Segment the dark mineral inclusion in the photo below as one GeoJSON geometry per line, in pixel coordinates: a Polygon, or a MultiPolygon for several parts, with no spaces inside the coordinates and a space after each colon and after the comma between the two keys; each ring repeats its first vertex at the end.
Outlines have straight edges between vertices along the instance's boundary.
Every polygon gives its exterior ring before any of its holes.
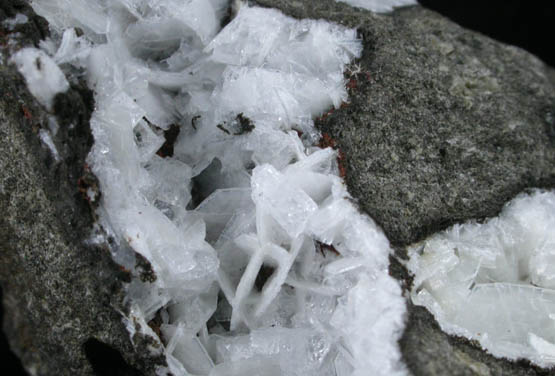
{"type": "MultiPolygon", "coordinates": [[[[294,17],[323,18],[358,29],[365,45],[359,68],[347,73],[351,102],[316,122],[342,152],[349,190],[364,211],[370,214],[382,227],[397,251],[390,270],[408,288],[411,279],[396,258],[402,258],[405,246],[459,221],[496,216],[503,204],[527,187],[555,188],[555,74],[532,55],[464,29],[430,11],[415,6],[382,16],[329,0],[257,0],[258,5],[277,8],[294,17]]],[[[26,368],[37,375],[150,374],[165,361],[148,350],[149,339],[136,336],[132,345],[118,311],[124,312],[122,285],[130,276],[112,262],[108,247],[88,246],[82,241],[88,237],[95,216],[80,192],[79,181],[94,182],[94,177],[88,176],[84,162],[92,141],[88,121],[93,106],[91,93],[76,79],[69,92],[57,97],[54,113],[62,127],[54,140],[63,160],[57,163],[38,139],[38,131],[47,125],[49,115],[29,94],[22,78],[7,61],[16,48],[35,45],[48,34],[46,23],[20,0],[5,0],[0,3],[0,22],[23,12],[31,21],[10,31],[0,26],[0,221],[0,277],[5,311],[4,332],[26,368]]],[[[493,358],[471,342],[444,334],[426,309],[410,305],[406,330],[400,342],[404,360],[414,375],[547,375],[551,372],[523,363],[493,358]]]]}

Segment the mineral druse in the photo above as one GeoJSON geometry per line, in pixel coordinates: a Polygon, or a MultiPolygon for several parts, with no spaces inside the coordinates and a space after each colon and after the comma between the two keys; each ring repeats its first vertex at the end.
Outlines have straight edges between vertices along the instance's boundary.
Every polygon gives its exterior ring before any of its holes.
{"type": "MultiPolygon", "coordinates": [[[[397,343],[404,326],[405,305],[399,285],[388,274],[389,241],[371,219],[357,210],[345,188],[336,150],[317,147],[320,136],[311,119],[348,100],[344,76],[347,66],[362,53],[357,31],[320,20],[295,20],[275,11],[222,0],[35,0],[32,7],[50,22],[53,38],[43,41],[40,48],[26,48],[15,53],[11,59],[25,78],[30,92],[49,110],[55,95],[69,89],[68,79],[85,78],[95,94],[96,108],[90,123],[96,141],[87,160],[101,187],[97,230],[88,241],[102,242],[109,238],[114,259],[135,274],[126,291],[131,314],[122,316],[132,338],[137,330],[152,336],[160,345],[151,351],[166,354],[168,367],[158,369],[159,375],[406,375],[397,343]],[[150,262],[154,272],[145,277],[136,261],[136,253],[150,262]],[[158,322],[155,330],[147,323],[158,322]]],[[[555,364],[555,192],[535,191],[511,201],[499,216],[486,222],[458,225],[411,247],[408,268],[415,275],[411,299],[431,310],[445,331],[477,341],[492,354],[513,359],[526,358],[544,367],[555,364]]],[[[415,3],[411,0],[344,1],[376,12],[415,3]]],[[[60,127],[53,123],[39,135],[56,160],[60,158],[51,137],[60,127]]],[[[27,21],[22,15],[8,21],[8,27],[27,21]]]]}
{"type": "Polygon", "coordinates": [[[190,375],[385,375],[406,374],[397,343],[403,327],[404,303],[399,285],[388,274],[389,243],[379,228],[354,206],[340,176],[336,150],[315,147],[320,137],[311,119],[348,100],[344,76],[345,68],[363,49],[355,31],[324,21],[291,19],[272,9],[244,6],[236,7],[229,23],[221,28],[229,16],[227,0],[95,0],[35,0],[32,6],[51,23],[53,38],[43,42],[41,50],[22,51],[14,58],[32,91],[47,108],[54,94],[67,88],[64,73],[84,76],[95,93],[96,108],[90,123],[96,141],[87,161],[100,182],[99,225],[112,241],[113,256],[122,266],[135,272],[135,251],[150,262],[157,278],[140,278],[138,271],[127,289],[131,315],[123,317],[132,336],[137,330],[159,339],[170,368],[159,368],[159,374],[190,375]],[[160,337],[147,323],[154,319],[160,322],[160,337]],[[38,56],[49,73],[33,65],[38,56]]]}
{"type": "Polygon", "coordinates": [[[528,194],[522,194],[506,205],[499,217],[493,218],[482,224],[472,223],[457,225],[410,248],[411,257],[407,267],[416,275],[411,296],[414,303],[429,308],[445,331],[477,341],[488,351],[496,356],[512,359],[526,358],[541,366],[550,367],[555,363],[555,192],[535,191],[528,194]]]}

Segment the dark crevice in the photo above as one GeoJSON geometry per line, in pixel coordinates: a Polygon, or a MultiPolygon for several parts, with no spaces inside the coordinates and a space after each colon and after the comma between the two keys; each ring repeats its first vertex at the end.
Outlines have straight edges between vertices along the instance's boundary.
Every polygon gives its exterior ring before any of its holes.
{"type": "Polygon", "coordinates": [[[261,292],[264,286],[273,274],[275,270],[275,268],[271,266],[267,265],[263,265],[260,269],[256,278],[255,283],[255,287],[257,291],[261,292]]]}
{"type": "Polygon", "coordinates": [[[143,374],[125,362],[120,352],[108,345],[94,338],[89,338],[83,345],[83,350],[93,369],[94,374],[98,376],[139,376],[143,374]]]}
{"type": "Polygon", "coordinates": [[[222,164],[219,159],[215,158],[206,169],[205,169],[197,176],[192,179],[192,188],[191,192],[192,198],[187,209],[190,210],[194,210],[199,205],[218,188],[213,183],[222,172],[222,164]]]}
{"type": "MultiPolygon", "coordinates": [[[[169,157],[173,157],[174,151],[174,146],[178,136],[180,132],[180,128],[177,124],[172,124],[168,129],[164,131],[164,135],[165,141],[161,148],[159,149],[157,153],[160,157],[164,158],[169,157]]],[[[148,124],[149,123],[147,119],[148,124]]]]}
{"type": "Polygon", "coordinates": [[[233,5],[233,1],[230,1],[225,14],[221,21],[220,26],[222,29],[226,27],[231,21],[233,18],[233,12],[234,14],[233,5]]]}
{"type": "Polygon", "coordinates": [[[7,370],[7,374],[14,376],[26,376],[28,375],[24,369],[20,360],[12,351],[10,347],[6,336],[3,330],[4,320],[4,316],[3,293],[0,285],[0,322],[2,325],[2,330],[0,330],[0,353],[2,356],[2,362],[6,368],[3,369],[7,370]]]}
{"type": "Polygon", "coordinates": [[[217,333],[222,334],[222,332],[230,332],[231,306],[221,291],[218,296],[217,308],[207,323],[207,327],[210,334],[217,333]]]}

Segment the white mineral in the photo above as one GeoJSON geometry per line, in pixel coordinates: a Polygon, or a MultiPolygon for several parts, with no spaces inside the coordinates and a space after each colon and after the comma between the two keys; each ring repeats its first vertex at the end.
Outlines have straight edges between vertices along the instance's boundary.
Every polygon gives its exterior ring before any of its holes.
{"type": "Polygon", "coordinates": [[[69,89],[69,84],[65,76],[61,70],[51,57],[41,50],[29,47],[31,48],[23,48],[13,55],[12,60],[16,65],[19,71],[24,77],[30,92],[39,102],[49,110],[51,110],[53,104],[53,100],[56,94],[64,92],[69,89]]]}
{"type": "Polygon", "coordinates": [[[413,5],[419,4],[416,0],[337,0],[335,1],[343,2],[355,7],[358,7],[367,9],[377,13],[384,13],[391,12],[395,8],[413,5]]]}
{"type": "Polygon", "coordinates": [[[44,145],[47,147],[55,160],[55,161],[59,161],[60,160],[60,156],[49,131],[44,129],[40,129],[39,132],[39,137],[44,145]]]}
{"type": "Polygon", "coordinates": [[[135,279],[127,287],[132,316],[123,318],[133,332],[156,335],[146,324],[157,314],[162,318],[162,338],[169,366],[158,373],[180,375],[405,375],[397,342],[404,326],[405,305],[399,285],[388,275],[389,244],[381,230],[352,204],[339,173],[336,151],[313,146],[320,137],[311,119],[348,100],[343,73],[348,63],[361,54],[362,46],[355,30],[322,21],[292,19],[275,10],[241,6],[231,22],[221,29],[229,4],[227,0],[127,0],[105,1],[34,0],[34,9],[48,19],[57,37],[43,44],[55,63],[68,63],[85,70],[88,83],[95,93],[96,108],[90,123],[96,141],[88,160],[102,191],[100,222],[106,232],[115,238],[114,259],[133,269],[133,250],[149,260],[158,278],[152,284],[135,279]],[[180,130],[171,154],[161,153],[165,131],[180,130]]]}
{"type": "Polygon", "coordinates": [[[16,26],[22,24],[24,24],[28,22],[28,18],[26,15],[22,14],[17,14],[15,17],[4,20],[2,23],[8,30],[13,31],[16,26]]]}
{"type": "Polygon", "coordinates": [[[555,364],[555,192],[536,191],[530,194],[522,194],[506,205],[499,217],[490,219],[485,224],[473,223],[457,225],[410,248],[411,259],[408,266],[415,276],[412,297],[413,303],[425,306],[433,313],[443,329],[450,333],[464,336],[477,341],[493,355],[510,359],[527,358],[542,366],[551,366],[555,364]]]}

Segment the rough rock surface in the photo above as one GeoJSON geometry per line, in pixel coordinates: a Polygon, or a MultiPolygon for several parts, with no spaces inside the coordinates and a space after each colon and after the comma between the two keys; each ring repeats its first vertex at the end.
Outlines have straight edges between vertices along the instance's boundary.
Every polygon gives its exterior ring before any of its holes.
{"type": "Polygon", "coordinates": [[[134,339],[137,349],[133,347],[119,311],[126,312],[122,282],[130,277],[115,265],[107,248],[85,245],[93,223],[92,211],[79,191],[94,183],[94,177],[87,174],[83,164],[93,141],[88,122],[93,106],[92,93],[76,81],[71,89],[55,98],[54,114],[48,114],[29,93],[23,78],[8,61],[10,54],[21,47],[34,46],[49,33],[46,21],[36,16],[23,1],[0,2],[0,214],[0,283],[3,291],[4,317],[3,328],[13,349],[31,375],[92,375],[119,374],[124,375],[153,374],[157,364],[166,364],[164,359],[152,357],[147,347],[149,341],[136,335],[134,339]],[[60,128],[54,139],[61,160],[57,161],[39,139],[40,129],[48,129],[49,118],[56,118],[60,128]],[[2,22],[18,13],[27,15],[29,22],[18,25],[11,31],[2,22]]]}
{"type": "MultiPolygon", "coordinates": [[[[497,215],[503,204],[527,186],[555,187],[555,90],[548,76],[555,77],[536,58],[517,48],[508,47],[460,27],[430,11],[415,6],[383,17],[330,0],[257,0],[259,5],[275,7],[294,17],[324,18],[359,29],[366,44],[359,71],[350,74],[351,103],[317,122],[324,132],[330,133],[343,153],[349,189],[365,211],[378,221],[397,250],[455,222],[497,215]]],[[[159,359],[151,359],[145,343],[137,337],[133,348],[117,309],[123,310],[121,285],[128,276],[113,263],[106,249],[83,245],[92,223],[91,211],[78,192],[78,178],[85,174],[83,162],[91,141],[87,121],[91,108],[91,93],[74,82],[69,92],[56,98],[55,113],[62,128],[54,140],[63,161],[57,163],[39,140],[38,132],[48,124],[47,114],[28,93],[23,80],[6,58],[17,46],[36,45],[47,33],[46,24],[19,0],[10,0],[0,3],[0,21],[25,12],[31,21],[10,31],[0,26],[0,277],[4,298],[5,315],[4,330],[27,369],[36,375],[111,374],[151,374],[159,359]],[[111,355],[115,369],[102,367],[111,355]]],[[[550,373],[530,366],[493,358],[468,341],[445,335],[425,309],[409,305],[408,327],[400,343],[406,363],[415,375],[538,375],[550,373]]],[[[409,277],[397,261],[390,272],[408,283],[409,277]]]]}
{"type": "MultiPolygon", "coordinates": [[[[398,10],[389,15],[378,15],[331,1],[257,0],[259,5],[277,8],[294,17],[324,18],[360,30],[365,49],[356,69],[348,76],[351,100],[349,104],[322,117],[317,123],[322,131],[328,133],[342,151],[348,188],[363,209],[379,223],[401,257],[405,246],[458,222],[496,216],[505,203],[528,187],[555,187],[555,89],[553,71],[532,55],[518,48],[505,45],[461,27],[433,12],[417,6],[398,10]]],[[[442,332],[432,316],[426,309],[409,304],[407,329],[400,343],[405,361],[414,375],[539,375],[551,373],[522,362],[512,362],[492,357],[464,339],[451,337],[442,332]]],[[[390,273],[403,281],[406,288],[410,285],[410,278],[399,261],[393,258],[390,273]]]]}

